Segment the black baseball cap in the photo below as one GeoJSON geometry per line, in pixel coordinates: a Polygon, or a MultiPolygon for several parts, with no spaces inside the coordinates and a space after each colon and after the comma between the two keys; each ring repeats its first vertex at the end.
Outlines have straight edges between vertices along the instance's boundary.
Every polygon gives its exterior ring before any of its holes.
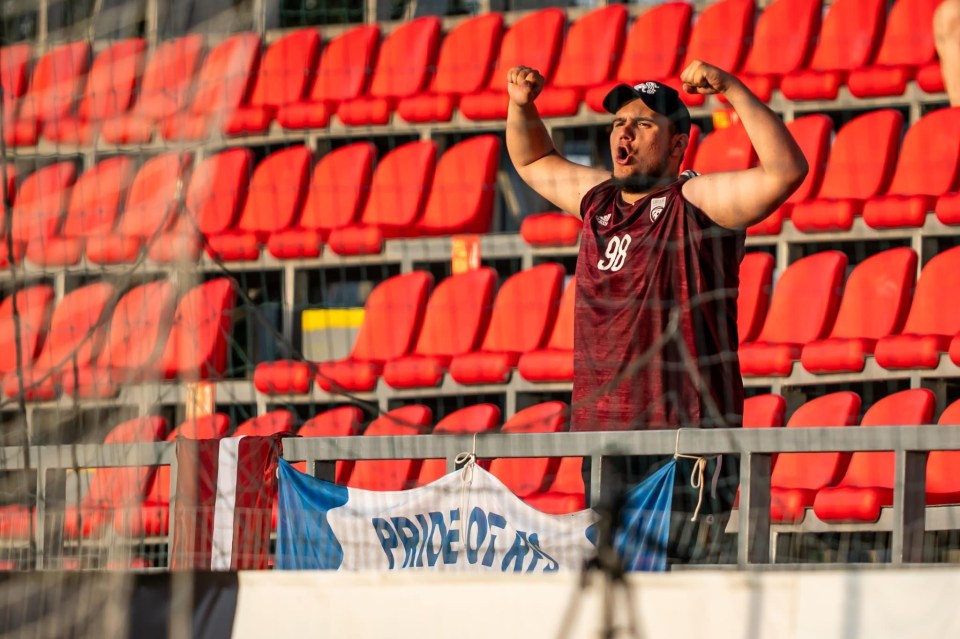
{"type": "Polygon", "coordinates": [[[663,84],[652,81],[646,81],[633,86],[622,84],[616,86],[608,92],[602,103],[605,110],[614,114],[626,104],[639,98],[652,110],[669,118],[674,124],[680,133],[689,134],[691,123],[689,111],[676,90],[663,84]]]}

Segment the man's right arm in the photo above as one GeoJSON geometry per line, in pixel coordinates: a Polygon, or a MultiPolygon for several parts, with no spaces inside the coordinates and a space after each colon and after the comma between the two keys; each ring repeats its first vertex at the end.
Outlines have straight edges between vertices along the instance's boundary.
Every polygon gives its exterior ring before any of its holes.
{"type": "Polygon", "coordinates": [[[516,67],[508,70],[507,87],[510,98],[506,129],[506,141],[508,153],[520,177],[539,194],[563,210],[579,218],[581,201],[586,192],[609,177],[607,172],[584,166],[571,162],[558,153],[539,115],[534,102],[543,87],[543,77],[535,70],[524,67],[516,67]]]}

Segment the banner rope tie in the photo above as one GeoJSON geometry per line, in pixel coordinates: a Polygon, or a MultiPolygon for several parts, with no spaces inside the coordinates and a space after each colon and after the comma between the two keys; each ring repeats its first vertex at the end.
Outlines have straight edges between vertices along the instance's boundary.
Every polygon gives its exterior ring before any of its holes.
{"type": "Polygon", "coordinates": [[[675,446],[674,459],[683,458],[695,460],[690,479],[690,483],[691,487],[698,491],[698,501],[690,521],[697,521],[702,504],[704,488],[704,475],[706,468],[707,461],[704,456],[687,455],[679,453],[679,445],[681,429],[677,429],[675,446]]]}
{"type": "MultiPolygon", "coordinates": [[[[469,527],[467,525],[466,519],[469,515],[469,504],[468,502],[469,490],[472,485],[477,457],[476,453],[477,447],[477,435],[475,432],[473,436],[472,452],[459,452],[455,458],[455,464],[462,467],[460,474],[461,483],[460,486],[460,517],[459,522],[461,543],[466,547],[469,547],[469,541],[467,537],[469,527]]],[[[458,564],[460,562],[458,554],[458,564]]]]}

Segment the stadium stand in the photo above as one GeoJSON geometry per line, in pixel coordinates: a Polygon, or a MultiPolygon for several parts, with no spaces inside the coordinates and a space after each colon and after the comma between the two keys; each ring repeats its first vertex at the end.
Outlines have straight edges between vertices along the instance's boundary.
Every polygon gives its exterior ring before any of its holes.
{"type": "Polygon", "coordinates": [[[761,252],[750,252],[745,255],[741,263],[739,295],[737,299],[738,309],[737,322],[739,342],[741,345],[755,340],[763,325],[769,305],[775,259],[771,255],[761,252]]]}
{"type": "MultiPolygon", "coordinates": [[[[490,464],[490,472],[503,482],[513,493],[522,498],[528,498],[548,491],[559,471],[561,458],[511,458],[509,459],[494,459],[490,464]]],[[[505,433],[536,432],[542,433],[559,432],[565,429],[567,424],[568,406],[562,402],[544,402],[518,411],[502,425],[501,432],[505,433]]]]}
{"type": "MultiPolygon", "coordinates": [[[[351,487],[369,490],[390,491],[402,490],[415,485],[424,460],[379,460],[377,461],[357,461],[346,485],[351,487]]],[[[420,405],[411,405],[389,411],[369,424],[364,431],[363,437],[394,435],[416,435],[428,432],[432,421],[432,412],[428,407],[420,405]]]]}
{"type": "MultiPolygon", "coordinates": [[[[500,423],[501,411],[496,405],[487,403],[480,403],[457,410],[441,419],[432,430],[432,434],[462,434],[479,433],[491,431],[500,423]]],[[[418,485],[424,485],[439,479],[446,474],[446,460],[436,459],[425,459],[422,464],[418,480],[418,485]]]]}
{"type": "Polygon", "coordinates": [[[557,315],[549,338],[543,348],[526,352],[521,355],[517,363],[517,371],[524,379],[535,382],[573,381],[574,309],[575,307],[576,282],[575,276],[570,278],[560,299],[557,315]]]}

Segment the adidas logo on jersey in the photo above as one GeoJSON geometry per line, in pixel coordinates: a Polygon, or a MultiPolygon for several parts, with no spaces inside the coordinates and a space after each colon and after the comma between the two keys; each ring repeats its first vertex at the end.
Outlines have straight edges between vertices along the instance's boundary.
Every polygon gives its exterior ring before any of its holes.
{"type": "Polygon", "coordinates": [[[612,213],[607,213],[609,214],[601,215],[597,216],[597,222],[602,226],[608,226],[612,213]]]}
{"type": "Polygon", "coordinates": [[[650,212],[650,217],[651,223],[655,223],[663,211],[666,203],[666,197],[660,197],[651,199],[650,212]]]}

